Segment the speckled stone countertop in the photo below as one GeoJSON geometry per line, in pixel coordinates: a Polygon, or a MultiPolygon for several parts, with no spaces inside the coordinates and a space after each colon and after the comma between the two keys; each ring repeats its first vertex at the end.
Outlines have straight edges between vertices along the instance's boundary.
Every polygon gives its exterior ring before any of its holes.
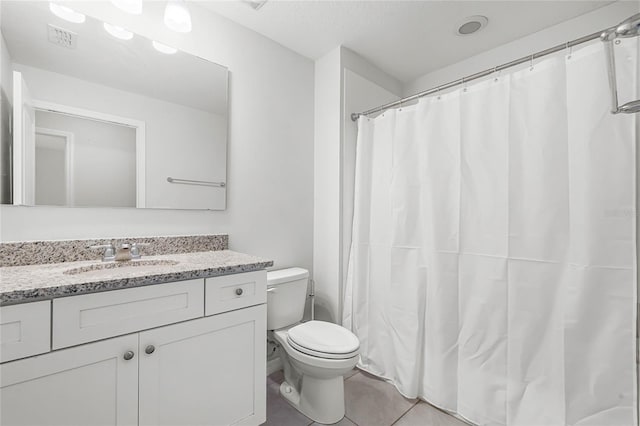
{"type": "Polygon", "coordinates": [[[142,254],[146,256],[176,253],[186,253],[224,250],[228,249],[228,234],[223,234],[204,235],[167,236],[147,237],[62,240],[38,241],[6,242],[0,243],[0,267],[35,265],[100,259],[102,254],[100,250],[92,249],[91,246],[110,244],[119,247],[123,243],[142,243],[147,244],[140,249],[142,254]]]}
{"type": "Polygon", "coordinates": [[[81,261],[22,266],[0,267],[0,305],[7,305],[66,296],[155,284],[260,270],[273,265],[272,261],[228,250],[189,253],[181,253],[143,257],[140,261],[131,261],[131,264],[138,262],[146,262],[135,267],[118,267],[81,273],[68,273],[68,271],[100,264],[100,261],[81,261]]]}

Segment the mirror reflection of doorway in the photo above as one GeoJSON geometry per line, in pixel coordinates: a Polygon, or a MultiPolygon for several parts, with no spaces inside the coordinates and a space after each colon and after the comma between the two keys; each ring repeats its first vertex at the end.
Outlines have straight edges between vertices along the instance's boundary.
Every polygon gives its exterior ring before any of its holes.
{"type": "MultiPolygon", "coordinates": [[[[62,141],[60,137],[66,134],[71,143],[66,144],[70,149],[65,168],[67,177],[67,202],[62,205],[81,207],[98,207],[102,206],[121,207],[136,207],[137,187],[136,183],[137,161],[137,129],[127,125],[86,116],[77,115],[36,108],[35,117],[36,129],[50,129],[46,135],[36,135],[36,139],[46,140],[50,148],[54,137],[58,136],[56,147],[62,147],[62,141]]],[[[57,188],[51,188],[52,183],[47,182],[45,189],[39,189],[41,182],[36,176],[36,205],[61,205],[59,201],[64,200],[57,188]],[[46,191],[52,191],[51,195],[38,195],[46,191]]],[[[44,151],[46,160],[56,158],[57,164],[61,166],[61,155],[59,149],[57,157],[49,151],[44,151]]],[[[40,173],[38,160],[36,158],[36,174],[40,173]]]]}
{"type": "Polygon", "coordinates": [[[35,178],[36,182],[35,189],[35,199],[36,205],[73,205],[73,177],[72,173],[73,155],[73,134],[52,129],[36,128],[35,147],[35,178]]]}

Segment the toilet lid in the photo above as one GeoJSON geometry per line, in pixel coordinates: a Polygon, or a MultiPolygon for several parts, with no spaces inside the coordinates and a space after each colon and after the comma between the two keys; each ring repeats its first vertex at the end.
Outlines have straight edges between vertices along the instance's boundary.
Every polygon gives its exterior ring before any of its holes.
{"type": "Polygon", "coordinates": [[[310,355],[334,358],[353,357],[359,348],[359,340],[355,335],[345,328],[332,323],[321,321],[311,321],[295,326],[288,330],[288,339],[291,345],[295,348],[310,355]]]}

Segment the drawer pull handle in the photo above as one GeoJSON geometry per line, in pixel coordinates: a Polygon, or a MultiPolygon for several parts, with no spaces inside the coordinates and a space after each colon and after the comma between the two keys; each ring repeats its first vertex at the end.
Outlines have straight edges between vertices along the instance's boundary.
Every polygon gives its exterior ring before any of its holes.
{"type": "Polygon", "coordinates": [[[148,345],[145,349],[145,353],[147,354],[151,354],[155,351],[155,347],[152,345],[148,345]]]}
{"type": "Polygon", "coordinates": [[[128,361],[134,358],[134,354],[135,355],[133,351],[128,351],[124,354],[123,358],[128,361]]]}
{"type": "Polygon", "coordinates": [[[241,296],[243,294],[243,290],[242,288],[238,288],[235,290],[235,294],[239,296],[241,296]]]}

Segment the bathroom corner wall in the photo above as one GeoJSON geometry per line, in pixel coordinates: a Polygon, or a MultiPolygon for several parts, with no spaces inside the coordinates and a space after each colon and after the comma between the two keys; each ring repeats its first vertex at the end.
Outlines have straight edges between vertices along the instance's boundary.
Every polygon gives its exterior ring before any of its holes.
{"type": "Polygon", "coordinates": [[[121,12],[107,1],[73,1],[69,6],[90,16],[128,28],[142,35],[228,67],[230,72],[229,134],[227,172],[227,211],[150,210],[119,208],[83,208],[0,206],[0,242],[34,240],[228,233],[231,249],[275,260],[275,268],[297,266],[312,269],[313,207],[313,113],[314,63],[309,60],[256,33],[215,14],[193,3],[189,3],[193,21],[193,32],[187,35],[171,32],[164,27],[162,15],[165,2],[145,2],[145,15],[133,16],[121,12]]]}
{"type": "Polygon", "coordinates": [[[314,250],[313,256],[316,303],[316,318],[341,323],[344,279],[346,273],[351,237],[351,225],[353,210],[353,183],[355,168],[355,150],[356,124],[350,120],[350,113],[368,109],[398,98],[402,87],[401,83],[372,65],[353,51],[341,46],[335,49],[316,61],[315,68],[315,130],[314,153],[314,250]]]}
{"type": "Polygon", "coordinates": [[[314,146],[314,247],[313,256],[315,291],[315,309],[316,319],[338,322],[338,310],[339,298],[336,290],[339,282],[340,234],[340,189],[341,99],[340,46],[316,61],[315,66],[315,123],[314,146]]]}

